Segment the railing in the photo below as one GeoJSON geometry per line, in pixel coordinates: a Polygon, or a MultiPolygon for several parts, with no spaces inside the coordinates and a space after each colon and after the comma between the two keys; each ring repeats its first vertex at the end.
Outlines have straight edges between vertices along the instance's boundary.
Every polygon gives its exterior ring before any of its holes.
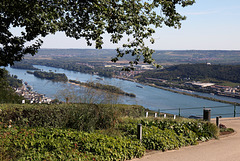
{"type": "MultiPolygon", "coordinates": [[[[224,117],[240,117],[240,106],[232,105],[227,105],[223,106],[218,106],[200,107],[180,108],[164,109],[158,109],[157,115],[160,116],[164,116],[164,113],[169,114],[174,116],[175,115],[181,117],[187,117],[192,116],[203,117],[203,110],[204,108],[211,109],[211,117],[221,116],[224,117]]],[[[150,112],[149,115],[150,116],[154,116],[157,114],[151,114],[154,112],[150,112]]]]}

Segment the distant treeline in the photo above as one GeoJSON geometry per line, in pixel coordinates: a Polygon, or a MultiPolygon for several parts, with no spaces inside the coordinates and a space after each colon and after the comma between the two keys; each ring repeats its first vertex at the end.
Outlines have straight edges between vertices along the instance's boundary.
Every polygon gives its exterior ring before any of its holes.
{"type": "Polygon", "coordinates": [[[224,81],[228,81],[236,83],[240,83],[240,65],[217,65],[197,64],[183,64],[179,65],[173,66],[160,70],[148,71],[140,74],[139,80],[142,81],[146,81],[146,78],[152,78],[170,80],[190,80],[194,81],[208,79],[214,79],[224,81]]]}
{"type": "Polygon", "coordinates": [[[24,64],[25,63],[36,65],[41,65],[51,67],[60,68],[68,70],[73,71],[84,73],[93,74],[98,73],[99,76],[110,77],[111,77],[116,73],[114,73],[115,71],[114,70],[109,68],[107,69],[103,67],[102,63],[93,63],[95,64],[90,63],[88,64],[96,66],[94,67],[96,68],[92,68],[86,65],[84,65],[86,62],[79,63],[78,59],[75,60],[71,59],[66,59],[62,58],[64,59],[48,60],[24,60],[24,64]]]}
{"type": "MultiPolygon", "coordinates": [[[[46,72],[39,71],[34,71],[33,73],[35,77],[46,79],[59,82],[60,81],[65,82],[69,81],[68,80],[67,76],[63,73],[46,72]]],[[[31,74],[30,72],[27,73],[31,74]]]]}
{"type": "Polygon", "coordinates": [[[91,82],[85,83],[79,81],[73,80],[69,80],[69,82],[85,86],[90,87],[96,89],[104,90],[112,93],[120,94],[132,97],[136,97],[136,95],[132,93],[129,93],[125,92],[119,88],[115,86],[109,85],[103,85],[105,84],[91,82]]]}
{"type": "MultiPolygon", "coordinates": [[[[240,64],[240,50],[156,50],[153,55],[153,59],[158,63],[163,64],[172,64],[197,63],[203,63],[207,61],[212,63],[219,64],[240,64]]],[[[113,57],[117,54],[116,50],[110,49],[103,49],[99,50],[93,49],[40,49],[38,54],[33,57],[31,55],[27,55],[26,58],[31,59],[39,58],[43,60],[42,58],[52,59],[53,60],[57,59],[64,60],[76,60],[79,62],[103,62],[110,61],[112,57],[113,57]]],[[[133,60],[131,54],[123,57],[119,60],[125,60],[129,61],[133,60]]]]}
{"type": "Polygon", "coordinates": [[[12,68],[21,69],[34,70],[40,70],[37,68],[33,67],[33,65],[28,63],[25,63],[21,61],[22,62],[17,62],[12,66],[10,67],[12,68]]]}

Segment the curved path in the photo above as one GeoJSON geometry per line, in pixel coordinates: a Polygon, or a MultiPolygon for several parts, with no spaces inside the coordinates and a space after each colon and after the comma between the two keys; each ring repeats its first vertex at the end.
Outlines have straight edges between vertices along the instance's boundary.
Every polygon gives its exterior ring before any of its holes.
{"type": "Polygon", "coordinates": [[[240,161],[240,118],[221,118],[220,123],[232,128],[235,130],[235,133],[231,134],[227,136],[223,136],[216,140],[211,140],[207,142],[201,143],[197,145],[180,148],[179,150],[173,150],[165,152],[158,152],[160,151],[151,152],[147,154],[142,158],[138,159],[133,159],[133,161],[240,161]]]}

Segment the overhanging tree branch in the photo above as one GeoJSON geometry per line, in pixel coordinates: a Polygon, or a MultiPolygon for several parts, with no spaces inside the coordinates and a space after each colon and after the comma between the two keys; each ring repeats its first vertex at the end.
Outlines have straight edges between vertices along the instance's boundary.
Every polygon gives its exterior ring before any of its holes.
{"type": "Polygon", "coordinates": [[[97,49],[101,49],[104,42],[102,35],[106,33],[111,35],[110,41],[113,43],[118,43],[122,40],[124,33],[132,38],[128,43],[123,44],[123,48],[117,50],[117,56],[111,60],[113,61],[117,61],[119,57],[122,57],[127,54],[131,54],[135,58],[134,61],[129,61],[131,65],[139,63],[141,57],[143,58],[143,62],[156,65],[152,56],[154,51],[150,49],[145,45],[144,41],[149,38],[151,43],[155,41],[151,38],[155,30],[149,26],[153,26],[152,25],[159,29],[164,24],[169,27],[180,28],[181,26],[181,21],[187,18],[176,12],[176,6],[180,5],[183,7],[194,4],[194,0],[115,0],[13,0],[4,0],[0,2],[0,66],[14,65],[14,61],[19,61],[23,59],[24,55],[29,54],[34,55],[41,46],[43,42],[38,38],[47,36],[49,34],[53,34],[58,31],[65,32],[66,36],[75,38],[76,39],[85,38],[89,46],[93,40],[97,49]],[[10,28],[20,27],[24,30],[20,36],[13,35],[10,31],[10,28]],[[30,45],[26,47],[26,42],[34,42],[30,45]],[[160,10],[160,13],[156,13],[156,9],[160,10]]]}

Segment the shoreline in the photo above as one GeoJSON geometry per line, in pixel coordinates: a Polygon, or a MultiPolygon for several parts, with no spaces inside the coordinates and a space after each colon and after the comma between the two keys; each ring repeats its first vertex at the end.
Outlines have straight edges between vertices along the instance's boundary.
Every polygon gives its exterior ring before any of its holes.
{"type": "Polygon", "coordinates": [[[131,93],[129,93],[122,91],[125,93],[110,92],[112,91],[102,89],[98,89],[93,87],[81,84],[72,82],[68,80],[67,84],[68,83],[74,85],[81,86],[85,88],[92,88],[96,90],[104,91],[105,92],[109,92],[116,95],[121,95],[131,97],[136,97],[136,95],[131,93]]]}
{"type": "MultiPolygon", "coordinates": [[[[196,94],[193,94],[185,92],[178,91],[168,88],[162,86],[158,86],[154,84],[147,83],[143,83],[136,80],[126,78],[122,78],[114,77],[115,78],[129,81],[134,82],[145,85],[160,89],[175,93],[186,95],[198,98],[206,99],[207,100],[214,101],[222,103],[231,104],[238,106],[240,106],[240,103],[228,101],[223,100],[215,98],[205,96],[201,96],[196,94]]],[[[196,92],[198,91],[193,91],[196,92]]],[[[232,98],[231,96],[230,98],[232,98]]]]}
{"type": "MultiPolygon", "coordinates": [[[[222,103],[230,104],[238,106],[240,106],[240,103],[228,101],[223,100],[210,97],[197,95],[198,94],[193,94],[185,92],[178,91],[168,88],[162,86],[158,86],[154,84],[146,83],[139,82],[139,81],[127,78],[125,78],[111,77],[114,78],[124,80],[132,82],[134,82],[145,85],[160,89],[175,93],[186,95],[194,97],[208,100],[213,101],[214,101],[222,103]]],[[[194,92],[196,92],[195,90],[194,92]]]]}
{"type": "Polygon", "coordinates": [[[171,88],[166,88],[161,86],[153,85],[154,84],[143,83],[146,85],[157,88],[161,89],[175,93],[186,95],[190,96],[204,99],[212,101],[216,101],[217,102],[231,104],[235,105],[240,106],[240,103],[239,103],[228,101],[218,99],[204,96],[201,96],[196,94],[192,94],[184,92],[182,92],[170,89],[171,88]]]}

